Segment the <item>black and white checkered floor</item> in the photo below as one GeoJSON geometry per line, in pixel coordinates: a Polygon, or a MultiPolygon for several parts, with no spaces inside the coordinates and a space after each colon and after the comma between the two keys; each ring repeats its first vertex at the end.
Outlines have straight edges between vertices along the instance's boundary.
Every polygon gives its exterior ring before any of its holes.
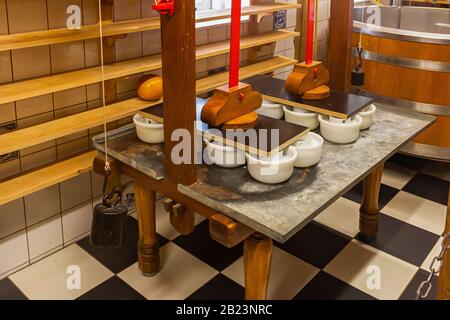
{"type": "MultiPolygon", "coordinates": [[[[273,299],[413,299],[419,283],[427,277],[429,264],[440,248],[440,237],[445,222],[450,176],[449,165],[397,155],[386,164],[380,200],[382,210],[379,235],[376,240],[368,242],[358,238],[358,217],[359,203],[362,198],[362,184],[358,185],[323,212],[311,223],[284,245],[275,244],[268,298],[273,299]],[[368,285],[368,278],[377,271],[380,281],[379,286],[368,285]]],[[[128,221],[126,242],[121,249],[100,250],[91,247],[87,237],[0,281],[0,299],[242,299],[244,295],[242,245],[228,250],[209,238],[207,221],[199,218],[195,232],[188,236],[180,236],[172,228],[160,202],[158,206],[157,230],[160,235],[162,270],[156,277],[144,278],[138,270],[136,253],[137,231],[137,221],[130,217],[128,221]],[[81,269],[81,288],[73,290],[67,288],[67,268],[73,264],[81,269]]]]}

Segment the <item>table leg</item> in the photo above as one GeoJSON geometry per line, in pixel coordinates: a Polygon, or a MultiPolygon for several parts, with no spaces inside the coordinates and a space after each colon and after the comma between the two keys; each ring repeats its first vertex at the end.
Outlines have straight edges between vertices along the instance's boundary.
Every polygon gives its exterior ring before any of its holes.
{"type": "MultiPolygon", "coordinates": [[[[450,300],[450,253],[448,249],[443,257],[442,264],[439,276],[437,295],[437,300],[450,300]]],[[[445,230],[444,235],[448,234],[450,231],[450,187],[449,190],[449,196],[447,210],[447,214],[445,230]]],[[[447,238],[444,244],[446,246],[450,245],[450,239],[447,238]]]]}
{"type": "Polygon", "coordinates": [[[380,164],[377,168],[374,169],[372,173],[363,180],[363,187],[364,191],[363,200],[360,209],[360,236],[370,239],[375,238],[378,230],[379,206],[379,196],[382,174],[383,174],[384,164],[380,164]]]}
{"type": "Polygon", "coordinates": [[[256,233],[246,239],[244,243],[244,262],[245,284],[245,298],[248,300],[266,300],[267,292],[272,256],[272,240],[269,238],[258,233],[256,233]]]}
{"type": "Polygon", "coordinates": [[[138,219],[139,232],[138,245],[138,257],[139,267],[145,277],[146,276],[150,277],[157,274],[160,266],[159,245],[156,231],[155,214],[156,210],[155,206],[156,200],[156,192],[137,182],[134,182],[134,190],[135,194],[138,219]]]}

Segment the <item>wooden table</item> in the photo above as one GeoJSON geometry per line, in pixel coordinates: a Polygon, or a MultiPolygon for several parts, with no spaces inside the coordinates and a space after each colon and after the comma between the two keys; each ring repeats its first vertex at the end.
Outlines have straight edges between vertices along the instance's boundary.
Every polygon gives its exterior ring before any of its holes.
{"type": "MultiPolygon", "coordinates": [[[[317,166],[306,169],[295,169],[291,180],[278,185],[265,185],[252,179],[245,168],[225,169],[215,166],[197,165],[197,182],[191,185],[174,184],[165,175],[163,145],[151,145],[141,142],[136,136],[134,127],[130,126],[109,133],[108,146],[110,156],[116,160],[112,162],[113,175],[125,174],[134,180],[139,226],[138,258],[140,268],[145,275],[155,275],[159,270],[159,250],[155,227],[155,192],[159,192],[172,200],[165,203],[170,212],[172,224],[180,232],[186,234],[193,231],[193,213],[197,212],[210,220],[210,233],[212,238],[228,247],[234,246],[244,240],[245,288],[247,299],[265,299],[270,271],[272,248],[272,239],[284,243],[326,208],[360,181],[364,179],[364,197],[360,212],[360,231],[362,236],[375,238],[378,226],[378,197],[384,162],[404,145],[433,123],[435,118],[421,114],[405,113],[380,103],[376,103],[378,109],[374,125],[368,130],[362,132],[357,142],[347,145],[338,145],[325,142],[321,161],[317,166]]],[[[102,135],[94,138],[94,146],[100,151],[105,151],[102,135]]],[[[98,158],[94,163],[94,168],[99,172],[103,172],[103,162],[98,158]]]]}

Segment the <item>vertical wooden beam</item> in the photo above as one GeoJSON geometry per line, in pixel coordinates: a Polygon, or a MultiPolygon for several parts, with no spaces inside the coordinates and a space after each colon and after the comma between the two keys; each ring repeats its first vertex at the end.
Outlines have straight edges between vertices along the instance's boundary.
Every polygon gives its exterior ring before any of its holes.
{"type": "Polygon", "coordinates": [[[363,199],[360,210],[360,235],[368,239],[375,238],[378,230],[379,208],[379,195],[381,183],[382,173],[383,175],[384,163],[375,168],[372,173],[363,180],[363,199]]]}
{"type": "Polygon", "coordinates": [[[297,3],[301,4],[301,9],[297,11],[297,16],[296,31],[300,33],[300,37],[295,38],[295,58],[299,61],[305,61],[306,36],[307,8],[307,4],[308,0],[297,0],[297,3]]]}
{"type": "Polygon", "coordinates": [[[155,219],[156,209],[155,205],[156,201],[156,193],[135,180],[134,189],[136,200],[136,204],[138,219],[139,236],[138,241],[138,261],[139,267],[144,276],[154,276],[159,270],[160,265],[159,244],[156,229],[156,223],[155,219]]]}
{"type": "MultiPolygon", "coordinates": [[[[441,270],[440,271],[438,284],[437,295],[437,300],[450,300],[450,250],[447,250],[443,257],[441,270]]],[[[445,227],[444,236],[450,232],[450,187],[449,190],[449,195],[447,209],[446,225],[445,227]]],[[[445,247],[446,246],[450,245],[450,239],[447,239],[444,243],[445,247]]]]}
{"type": "Polygon", "coordinates": [[[244,262],[245,284],[245,298],[248,300],[265,300],[267,297],[267,292],[269,280],[272,256],[272,249],[273,247],[272,240],[261,234],[255,233],[244,241],[244,262]]]}
{"type": "Polygon", "coordinates": [[[177,0],[174,16],[161,15],[161,35],[162,63],[164,110],[165,162],[166,174],[168,179],[184,184],[190,184],[196,182],[196,174],[194,162],[194,122],[196,117],[195,90],[196,79],[195,70],[195,5],[194,0],[177,0]],[[172,133],[178,129],[187,129],[190,134],[191,151],[190,158],[190,163],[175,164],[171,156],[173,149],[180,141],[171,141],[172,133]]]}
{"type": "Polygon", "coordinates": [[[352,50],[351,39],[353,23],[353,14],[354,0],[330,0],[331,5],[328,46],[328,68],[330,72],[330,86],[332,90],[340,91],[348,93],[350,89],[351,72],[352,64],[352,50]]]}

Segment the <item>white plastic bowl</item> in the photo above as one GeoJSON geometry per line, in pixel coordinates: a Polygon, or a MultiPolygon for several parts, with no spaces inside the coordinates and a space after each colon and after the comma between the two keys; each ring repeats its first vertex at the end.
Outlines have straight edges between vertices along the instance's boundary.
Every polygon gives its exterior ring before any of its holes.
{"type": "Polygon", "coordinates": [[[139,139],[147,143],[151,143],[153,144],[160,143],[164,142],[164,128],[163,124],[156,121],[150,120],[145,118],[138,114],[137,114],[132,118],[136,126],[136,132],[139,139]]]}
{"type": "Polygon", "coordinates": [[[360,130],[364,130],[368,129],[372,125],[374,121],[374,117],[376,112],[376,106],[373,104],[365,108],[362,112],[358,113],[358,115],[362,117],[363,121],[362,126],[361,124],[360,130]]]}
{"type": "Polygon", "coordinates": [[[270,158],[262,159],[258,159],[255,155],[246,154],[248,171],[253,178],[261,182],[269,184],[275,184],[284,182],[292,176],[294,167],[294,163],[297,158],[297,150],[291,146],[288,149],[270,158]]]}
{"type": "Polygon", "coordinates": [[[295,167],[303,168],[310,167],[315,165],[320,162],[324,140],[320,135],[310,132],[305,136],[292,145],[296,148],[298,154],[295,163],[294,162],[295,167]]]}
{"type": "Polygon", "coordinates": [[[309,112],[309,111],[297,108],[289,107],[283,107],[284,112],[286,121],[292,123],[300,125],[307,127],[311,130],[315,130],[319,127],[318,114],[313,112],[309,112]]]}
{"type": "Polygon", "coordinates": [[[361,116],[357,115],[349,119],[345,120],[338,119],[322,115],[319,115],[320,129],[322,136],[327,140],[334,143],[341,144],[345,144],[354,142],[358,139],[359,135],[360,128],[363,121],[361,116]]]}
{"type": "Polygon", "coordinates": [[[204,139],[206,146],[206,154],[209,159],[209,163],[213,163],[221,167],[228,168],[233,168],[241,166],[245,164],[245,152],[234,148],[229,146],[225,146],[219,142],[215,141],[211,143],[208,139],[204,139]]]}
{"type": "Polygon", "coordinates": [[[264,100],[260,108],[256,110],[258,114],[277,119],[281,119],[284,116],[283,107],[281,104],[274,103],[270,101],[264,100]]]}

